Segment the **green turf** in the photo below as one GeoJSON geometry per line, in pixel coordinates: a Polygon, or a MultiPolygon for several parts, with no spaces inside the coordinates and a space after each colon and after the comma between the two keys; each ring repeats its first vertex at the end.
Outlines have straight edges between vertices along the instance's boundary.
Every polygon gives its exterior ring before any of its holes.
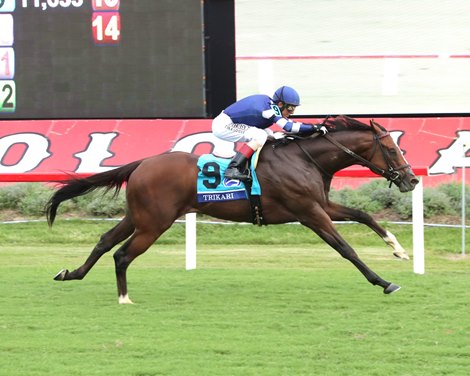
{"type": "MultiPolygon", "coordinates": [[[[324,244],[260,244],[223,246],[212,240],[198,246],[198,270],[184,271],[184,245],[177,233],[168,233],[168,242],[152,248],[133,263],[128,272],[130,296],[137,303],[132,306],[119,306],[117,300],[112,254],[106,254],[83,281],[56,282],[51,279],[59,269],[76,267],[86,258],[92,245],[85,235],[103,224],[74,222],[75,235],[82,241],[71,244],[49,243],[30,239],[29,245],[0,242],[0,375],[332,375],[468,375],[470,318],[468,312],[470,273],[469,260],[455,253],[426,251],[426,275],[413,275],[412,263],[394,260],[388,248],[369,236],[370,246],[355,245],[364,261],[383,277],[401,285],[403,290],[389,296],[383,294],[381,288],[369,285],[356,269],[324,244]]],[[[12,232],[10,225],[1,225],[0,232],[12,232]]],[[[54,231],[58,231],[69,222],[59,222],[54,231]]],[[[230,231],[219,227],[219,238],[230,231]]],[[[28,232],[23,228],[23,243],[28,240],[28,232]]],[[[244,226],[247,234],[258,229],[244,226]]],[[[22,226],[47,226],[43,223],[22,226]]],[[[289,238],[288,229],[280,227],[289,238]]]]}

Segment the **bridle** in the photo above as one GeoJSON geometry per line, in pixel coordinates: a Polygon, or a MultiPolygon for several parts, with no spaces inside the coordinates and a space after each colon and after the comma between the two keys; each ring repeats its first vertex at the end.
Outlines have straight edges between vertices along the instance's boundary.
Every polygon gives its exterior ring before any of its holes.
{"type": "Polygon", "coordinates": [[[383,132],[379,134],[374,134],[374,147],[369,159],[364,158],[350,150],[350,149],[338,142],[327,133],[323,136],[330,142],[355,159],[359,161],[373,172],[383,177],[392,184],[393,183],[398,184],[402,182],[400,171],[411,167],[408,163],[404,164],[396,168],[392,166],[392,161],[389,152],[384,147],[380,141],[383,138],[390,137],[390,132],[383,132]],[[376,152],[377,146],[378,146],[382,154],[387,165],[387,169],[383,169],[370,161],[376,152]]]}
{"type": "MultiPolygon", "coordinates": [[[[364,158],[337,141],[327,133],[321,137],[325,138],[340,149],[355,159],[361,162],[361,164],[369,168],[373,172],[383,177],[388,181],[390,181],[390,187],[392,183],[399,185],[403,179],[402,179],[399,171],[410,168],[410,164],[404,164],[396,168],[392,166],[392,161],[388,151],[384,147],[380,141],[383,138],[390,136],[389,132],[383,132],[379,134],[374,134],[374,146],[371,155],[369,159],[364,158]],[[370,161],[375,154],[377,147],[379,148],[387,165],[387,169],[383,169],[370,161]]],[[[332,175],[325,171],[325,169],[319,165],[307,151],[297,142],[296,143],[298,146],[310,160],[313,163],[327,176],[332,177],[332,175]]]]}

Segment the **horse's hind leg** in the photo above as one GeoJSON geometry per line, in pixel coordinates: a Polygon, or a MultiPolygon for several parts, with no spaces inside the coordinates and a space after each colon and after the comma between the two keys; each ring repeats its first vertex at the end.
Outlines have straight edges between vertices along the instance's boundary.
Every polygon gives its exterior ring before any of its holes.
{"type": "Polygon", "coordinates": [[[156,240],[169,226],[158,231],[154,229],[141,231],[137,230],[114,254],[117,284],[118,294],[118,300],[119,304],[133,304],[128,295],[127,284],[127,268],[133,260],[148,249],[156,240]]]}
{"type": "Polygon", "coordinates": [[[393,248],[393,255],[401,259],[409,260],[409,256],[405,250],[400,244],[394,235],[389,231],[380,226],[369,214],[356,209],[346,207],[330,201],[326,210],[328,214],[333,221],[346,221],[351,220],[366,225],[379,235],[383,239],[385,243],[393,248]]]}
{"type": "Polygon", "coordinates": [[[70,272],[66,269],[60,271],[54,278],[55,280],[59,281],[83,279],[90,270],[103,254],[109,251],[117,244],[128,238],[134,232],[134,225],[128,216],[126,216],[113,228],[101,236],[100,240],[94,248],[85,262],[85,263],[78,268],[70,272]]]}

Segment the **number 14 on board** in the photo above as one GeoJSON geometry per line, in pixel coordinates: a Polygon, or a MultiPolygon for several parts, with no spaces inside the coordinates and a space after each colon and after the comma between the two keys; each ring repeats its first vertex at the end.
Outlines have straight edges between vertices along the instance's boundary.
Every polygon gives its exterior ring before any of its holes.
{"type": "Polygon", "coordinates": [[[121,37],[121,27],[120,16],[119,12],[93,12],[92,17],[93,37],[96,44],[119,44],[121,37]]]}

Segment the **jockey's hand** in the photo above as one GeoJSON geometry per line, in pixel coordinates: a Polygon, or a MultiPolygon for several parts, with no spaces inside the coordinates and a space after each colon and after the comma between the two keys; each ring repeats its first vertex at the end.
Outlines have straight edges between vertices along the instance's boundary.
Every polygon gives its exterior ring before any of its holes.
{"type": "Polygon", "coordinates": [[[274,132],[273,134],[273,138],[276,140],[278,140],[286,137],[286,133],[282,132],[274,132]]]}
{"type": "Polygon", "coordinates": [[[274,138],[274,133],[271,129],[267,128],[263,130],[267,133],[267,139],[269,140],[273,140],[274,138]]]}
{"type": "Polygon", "coordinates": [[[311,135],[315,133],[320,133],[323,135],[327,133],[328,132],[327,128],[323,125],[319,124],[315,124],[303,123],[300,128],[299,134],[304,135],[311,135]]]}
{"type": "Polygon", "coordinates": [[[324,135],[329,132],[328,131],[328,130],[324,125],[320,124],[314,124],[313,127],[315,130],[315,132],[320,133],[323,135],[324,135]]]}

